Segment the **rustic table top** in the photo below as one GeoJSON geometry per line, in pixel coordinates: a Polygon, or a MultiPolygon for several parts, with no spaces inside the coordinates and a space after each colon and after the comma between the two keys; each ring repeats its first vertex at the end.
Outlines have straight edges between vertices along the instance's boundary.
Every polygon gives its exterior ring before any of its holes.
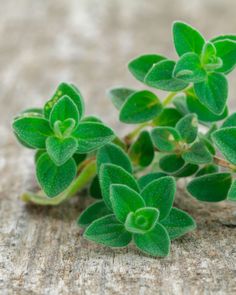
{"type": "MultiPolygon", "coordinates": [[[[21,147],[17,144],[11,132],[10,122],[13,115],[26,107],[39,106],[51,95],[60,81],[71,81],[80,87],[87,104],[87,114],[98,114],[121,134],[125,132],[127,126],[117,123],[117,114],[105,94],[106,89],[115,85],[123,85],[140,88],[143,87],[131,77],[126,68],[127,61],[138,54],[156,52],[175,57],[170,34],[172,20],[180,19],[184,20],[199,28],[208,37],[220,33],[235,32],[236,20],[235,16],[236,0],[180,0],[176,1],[166,0],[115,0],[111,1],[101,0],[61,0],[53,1],[10,0],[1,2],[0,19],[0,205],[0,294],[7,294],[153,294],[236,294],[236,229],[236,207],[231,202],[211,205],[198,202],[187,196],[180,185],[176,205],[186,210],[196,218],[199,229],[183,238],[173,242],[170,256],[164,259],[156,259],[140,254],[133,246],[120,250],[113,250],[85,241],[81,235],[81,230],[77,228],[75,221],[87,201],[83,196],[74,199],[69,203],[53,208],[45,208],[24,204],[19,198],[20,193],[35,186],[32,152],[21,147]]],[[[236,94],[235,74],[232,74],[230,91],[233,110],[233,98],[236,94]]]]}

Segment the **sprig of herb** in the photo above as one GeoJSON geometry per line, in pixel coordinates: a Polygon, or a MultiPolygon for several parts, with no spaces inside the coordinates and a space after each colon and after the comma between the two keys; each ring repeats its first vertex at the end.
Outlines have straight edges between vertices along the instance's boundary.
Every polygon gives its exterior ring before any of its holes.
{"type": "Polygon", "coordinates": [[[74,85],[65,83],[60,84],[52,98],[48,100],[42,109],[29,109],[19,114],[13,121],[13,130],[19,142],[26,147],[36,150],[35,155],[36,176],[41,189],[38,193],[27,192],[22,195],[23,201],[43,205],[57,205],[71,198],[80,190],[86,187],[90,190],[88,194],[97,200],[84,210],[78,219],[78,224],[85,229],[85,238],[110,247],[124,247],[132,241],[142,252],[155,256],[167,256],[170,250],[170,241],[183,235],[196,227],[195,221],[189,214],[173,206],[177,179],[192,176],[186,187],[189,194],[200,201],[215,202],[226,200],[236,201],[236,112],[228,116],[228,81],[227,76],[236,67],[236,35],[220,35],[207,41],[196,29],[183,22],[175,22],[173,26],[173,41],[178,57],[176,61],[159,54],[146,54],[133,59],[128,65],[129,70],[137,80],[150,87],[169,92],[163,100],[157,94],[145,89],[137,90],[125,87],[116,87],[109,90],[108,94],[119,114],[120,121],[127,124],[137,124],[137,127],[122,139],[115,135],[113,130],[107,126],[97,117],[84,115],[84,101],[80,92],[74,85]]]}

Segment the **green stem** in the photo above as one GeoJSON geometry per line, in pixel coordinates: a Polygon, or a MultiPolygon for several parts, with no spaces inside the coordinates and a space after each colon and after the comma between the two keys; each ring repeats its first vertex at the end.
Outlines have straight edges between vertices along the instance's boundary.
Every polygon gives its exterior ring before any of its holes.
{"type": "Polygon", "coordinates": [[[96,163],[93,159],[93,161],[89,162],[83,169],[78,176],[64,192],[53,198],[49,198],[42,192],[44,191],[39,191],[37,194],[29,192],[24,193],[21,197],[21,199],[25,202],[31,202],[35,204],[56,206],[69,199],[73,196],[80,190],[81,190],[87,186],[87,185],[92,179],[96,174],[96,163]]]}
{"type": "Polygon", "coordinates": [[[131,132],[124,137],[124,140],[127,145],[130,145],[131,141],[132,143],[132,139],[134,139],[139,133],[143,128],[147,127],[152,125],[151,122],[146,122],[142,124],[141,124],[131,132]]]}
{"type": "Polygon", "coordinates": [[[168,105],[172,102],[172,100],[177,93],[178,92],[170,92],[163,101],[162,103],[164,107],[168,105]]]}

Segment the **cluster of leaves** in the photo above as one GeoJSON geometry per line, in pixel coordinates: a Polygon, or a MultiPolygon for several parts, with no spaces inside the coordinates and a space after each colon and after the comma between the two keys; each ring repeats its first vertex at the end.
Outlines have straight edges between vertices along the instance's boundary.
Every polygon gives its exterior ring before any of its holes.
{"type": "Polygon", "coordinates": [[[161,55],[148,54],[137,57],[129,63],[128,68],[135,78],[150,87],[169,92],[165,99],[161,100],[157,94],[145,89],[137,90],[124,87],[111,88],[108,95],[118,112],[120,121],[127,124],[137,124],[136,128],[123,139],[119,137],[97,117],[84,115],[84,103],[81,93],[73,84],[61,83],[52,98],[40,109],[30,109],[23,112],[13,120],[13,130],[19,142],[28,148],[36,150],[35,156],[36,176],[42,191],[38,194],[28,194],[24,200],[43,205],[56,205],[64,201],[89,184],[89,195],[98,200],[87,208],[79,217],[78,224],[85,229],[84,234],[85,238],[110,247],[124,247],[132,241],[141,251],[154,256],[166,256],[169,252],[171,240],[177,238],[194,229],[196,225],[192,217],[182,210],[173,207],[177,179],[185,177],[192,177],[187,186],[188,193],[200,201],[217,202],[228,199],[236,201],[236,180],[234,176],[236,169],[236,112],[229,116],[227,107],[228,89],[227,75],[236,67],[236,35],[222,35],[206,41],[197,30],[182,22],[175,22],[173,26],[173,39],[178,58],[177,62],[161,55]]]}
{"type": "Polygon", "coordinates": [[[102,200],[94,203],[87,208],[79,217],[78,224],[86,229],[84,233],[84,237],[97,243],[112,247],[122,247],[126,246],[133,240],[136,246],[142,251],[153,256],[164,256],[168,255],[170,248],[170,241],[181,236],[195,228],[195,222],[190,215],[179,209],[172,207],[176,188],[175,181],[173,177],[161,174],[147,175],[136,180],[132,174],[132,165],[127,155],[123,152],[121,148],[113,144],[108,144],[99,150],[97,157],[97,165],[99,173],[99,182],[101,189],[101,194],[102,200]]]}

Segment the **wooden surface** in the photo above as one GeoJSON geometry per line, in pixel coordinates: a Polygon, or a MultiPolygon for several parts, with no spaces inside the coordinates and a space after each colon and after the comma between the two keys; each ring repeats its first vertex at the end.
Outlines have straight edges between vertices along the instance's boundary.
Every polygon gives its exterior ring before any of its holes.
{"type": "MultiPolygon", "coordinates": [[[[86,198],[82,196],[56,208],[44,208],[26,205],[19,200],[19,195],[24,191],[35,187],[32,152],[17,145],[10,129],[10,121],[13,115],[26,107],[39,106],[49,97],[60,81],[71,81],[78,85],[83,93],[87,104],[87,113],[96,113],[117,130],[119,134],[124,134],[127,127],[117,123],[117,114],[105,95],[105,90],[109,87],[122,84],[141,89],[141,85],[132,78],[125,66],[129,59],[141,53],[158,52],[171,57],[175,57],[171,42],[170,28],[172,20],[179,19],[191,22],[209,37],[220,32],[224,33],[235,32],[236,22],[235,17],[236,1],[204,0],[150,0],[108,0],[40,1],[24,0],[18,1],[2,0],[0,7],[0,151],[0,294],[103,294],[187,294],[236,294],[236,248],[236,208],[231,202],[211,205],[197,202],[186,195],[180,185],[176,202],[179,207],[187,210],[197,219],[198,230],[173,243],[170,257],[163,259],[156,259],[140,254],[133,246],[119,250],[113,250],[85,241],[75,223],[78,214],[85,205],[86,198]]],[[[231,101],[236,98],[235,73],[231,77],[231,101]]]]}

